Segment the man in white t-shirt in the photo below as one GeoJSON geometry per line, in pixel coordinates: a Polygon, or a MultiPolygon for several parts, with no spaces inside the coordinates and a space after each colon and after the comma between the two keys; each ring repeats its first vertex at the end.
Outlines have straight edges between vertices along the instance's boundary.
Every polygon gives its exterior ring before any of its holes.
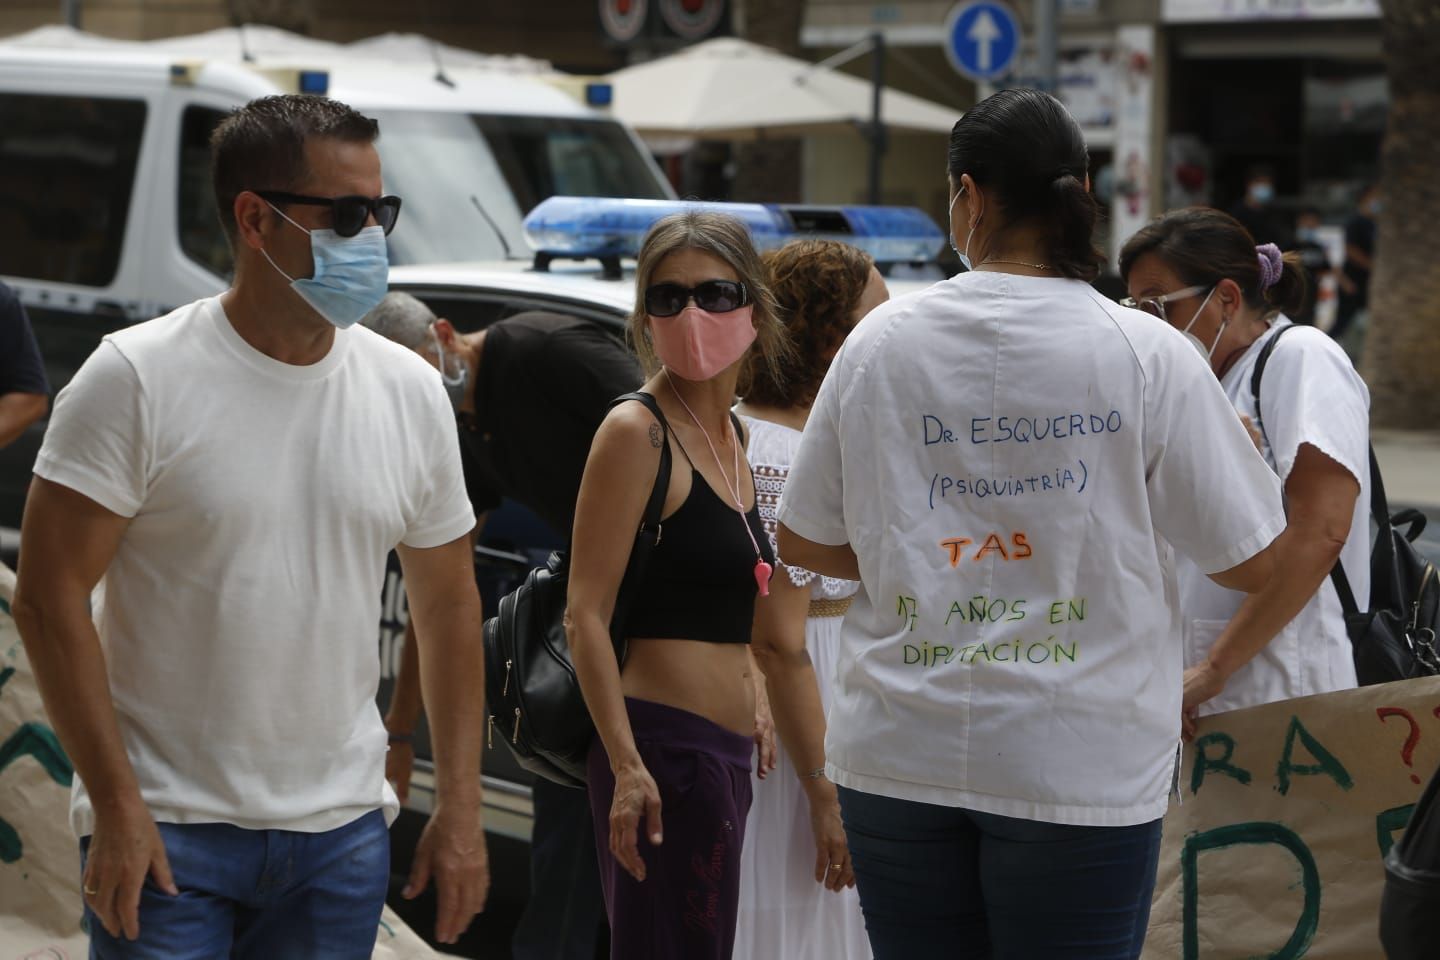
{"type": "Polygon", "coordinates": [[[15,615],[57,732],[78,772],[70,816],[82,848],[82,882],[95,957],[369,958],[388,884],[388,824],[398,807],[383,774],[387,737],[373,699],[379,679],[374,636],[386,553],[396,547],[404,565],[412,613],[429,639],[421,654],[438,775],[436,808],[417,849],[409,896],[435,877],[439,893],[438,940],[452,943],[484,904],[489,876],[480,816],[481,686],[480,615],[467,536],[475,518],[466,498],[453,421],[439,376],[418,357],[353,324],[386,292],[385,238],[400,211],[398,199],[382,196],[375,122],[325,97],[287,96],[258,99],[222,122],[212,140],[216,197],[236,258],[231,290],[108,336],[58,397],[27,504],[15,615]]]}

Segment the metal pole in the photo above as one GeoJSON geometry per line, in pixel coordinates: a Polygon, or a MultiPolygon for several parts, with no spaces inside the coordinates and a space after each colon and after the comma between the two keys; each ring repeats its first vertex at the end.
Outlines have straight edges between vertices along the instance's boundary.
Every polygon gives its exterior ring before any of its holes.
{"type": "Polygon", "coordinates": [[[72,28],[79,29],[81,25],[81,6],[82,0],[61,0],[61,11],[63,22],[72,28]]]}
{"type": "Polygon", "coordinates": [[[871,35],[872,59],[872,107],[870,129],[870,156],[868,190],[868,202],[873,205],[880,205],[883,156],[886,148],[886,134],[882,117],[882,97],[885,81],[884,71],[885,45],[883,34],[877,31],[871,35]]]}
{"type": "Polygon", "coordinates": [[[1058,9],[1058,0],[1035,0],[1035,37],[1037,60],[1037,76],[1041,89],[1056,95],[1058,88],[1057,64],[1058,48],[1058,33],[1057,29],[1058,9]]]}

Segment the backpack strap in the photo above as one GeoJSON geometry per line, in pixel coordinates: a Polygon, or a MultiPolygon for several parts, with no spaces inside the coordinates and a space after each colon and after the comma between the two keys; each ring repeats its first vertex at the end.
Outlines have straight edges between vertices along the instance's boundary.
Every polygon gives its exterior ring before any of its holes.
{"type": "Polygon", "coordinates": [[[663,534],[662,517],[664,502],[669,489],[672,467],[672,456],[669,446],[669,424],[654,397],[647,393],[638,391],[622,395],[610,403],[611,408],[625,402],[634,401],[643,404],[660,424],[663,435],[657,475],[628,559],[626,569],[619,587],[611,620],[611,638],[619,663],[623,665],[626,645],[623,630],[637,585],[642,579],[652,550],[660,541],[663,534]]]}
{"type": "Polygon", "coordinates": [[[637,391],[618,396],[610,405],[612,408],[628,401],[635,401],[644,405],[661,426],[664,441],[661,446],[660,460],[655,483],[642,518],[641,530],[653,529],[657,531],[656,543],[659,538],[658,534],[665,497],[668,491],[672,464],[672,456],[668,445],[669,429],[668,421],[653,395],[637,391]]]}
{"type": "MultiPolygon", "coordinates": [[[[1373,551],[1380,555],[1379,561],[1388,569],[1393,564],[1394,544],[1391,536],[1388,504],[1377,459],[1372,444],[1369,448],[1369,466],[1371,489],[1371,513],[1379,531],[1373,551]]],[[[1262,348],[1255,365],[1250,384],[1252,397],[1255,404],[1257,423],[1268,445],[1260,403],[1262,377],[1270,356],[1281,336],[1298,325],[1290,324],[1275,332],[1262,348]]],[[[1337,559],[1329,575],[1347,619],[1356,616],[1360,611],[1341,560],[1337,559]]]]}
{"type": "Polygon", "coordinates": [[[1256,422],[1268,446],[1270,442],[1264,426],[1263,416],[1261,412],[1260,397],[1263,374],[1271,355],[1282,336],[1290,330],[1295,329],[1296,325],[1292,323],[1281,327],[1269,338],[1262,348],[1255,365],[1250,382],[1250,388],[1256,412],[1256,422]]]}

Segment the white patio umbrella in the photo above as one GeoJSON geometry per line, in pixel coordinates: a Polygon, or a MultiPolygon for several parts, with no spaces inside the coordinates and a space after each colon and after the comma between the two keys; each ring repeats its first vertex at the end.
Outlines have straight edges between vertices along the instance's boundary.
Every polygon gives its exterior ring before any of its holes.
{"type": "MultiPolygon", "coordinates": [[[[685,134],[730,140],[827,132],[840,128],[867,129],[871,121],[873,88],[867,81],[779,53],[775,50],[738,39],[720,38],[693,45],[674,54],[620,70],[609,77],[614,89],[612,113],[645,136],[685,134]]],[[[949,133],[960,111],[885,87],[881,97],[882,122],[891,130],[949,133]]]]}
{"type": "Polygon", "coordinates": [[[359,55],[400,62],[433,63],[438,54],[442,65],[500,71],[505,73],[543,75],[554,72],[548,61],[517,54],[486,54],[441,43],[421,34],[390,32],[351,42],[345,46],[346,50],[359,55]]]}

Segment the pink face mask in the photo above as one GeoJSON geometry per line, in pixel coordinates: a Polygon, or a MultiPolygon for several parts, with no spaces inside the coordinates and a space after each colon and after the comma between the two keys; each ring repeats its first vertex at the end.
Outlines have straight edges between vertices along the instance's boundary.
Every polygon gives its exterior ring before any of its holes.
{"type": "Polygon", "coordinates": [[[692,305],[671,317],[650,317],[650,330],[655,351],[662,363],[675,374],[689,381],[702,381],[710,379],[741,358],[758,335],[752,321],[753,306],[748,305],[723,313],[710,313],[692,305]]]}

